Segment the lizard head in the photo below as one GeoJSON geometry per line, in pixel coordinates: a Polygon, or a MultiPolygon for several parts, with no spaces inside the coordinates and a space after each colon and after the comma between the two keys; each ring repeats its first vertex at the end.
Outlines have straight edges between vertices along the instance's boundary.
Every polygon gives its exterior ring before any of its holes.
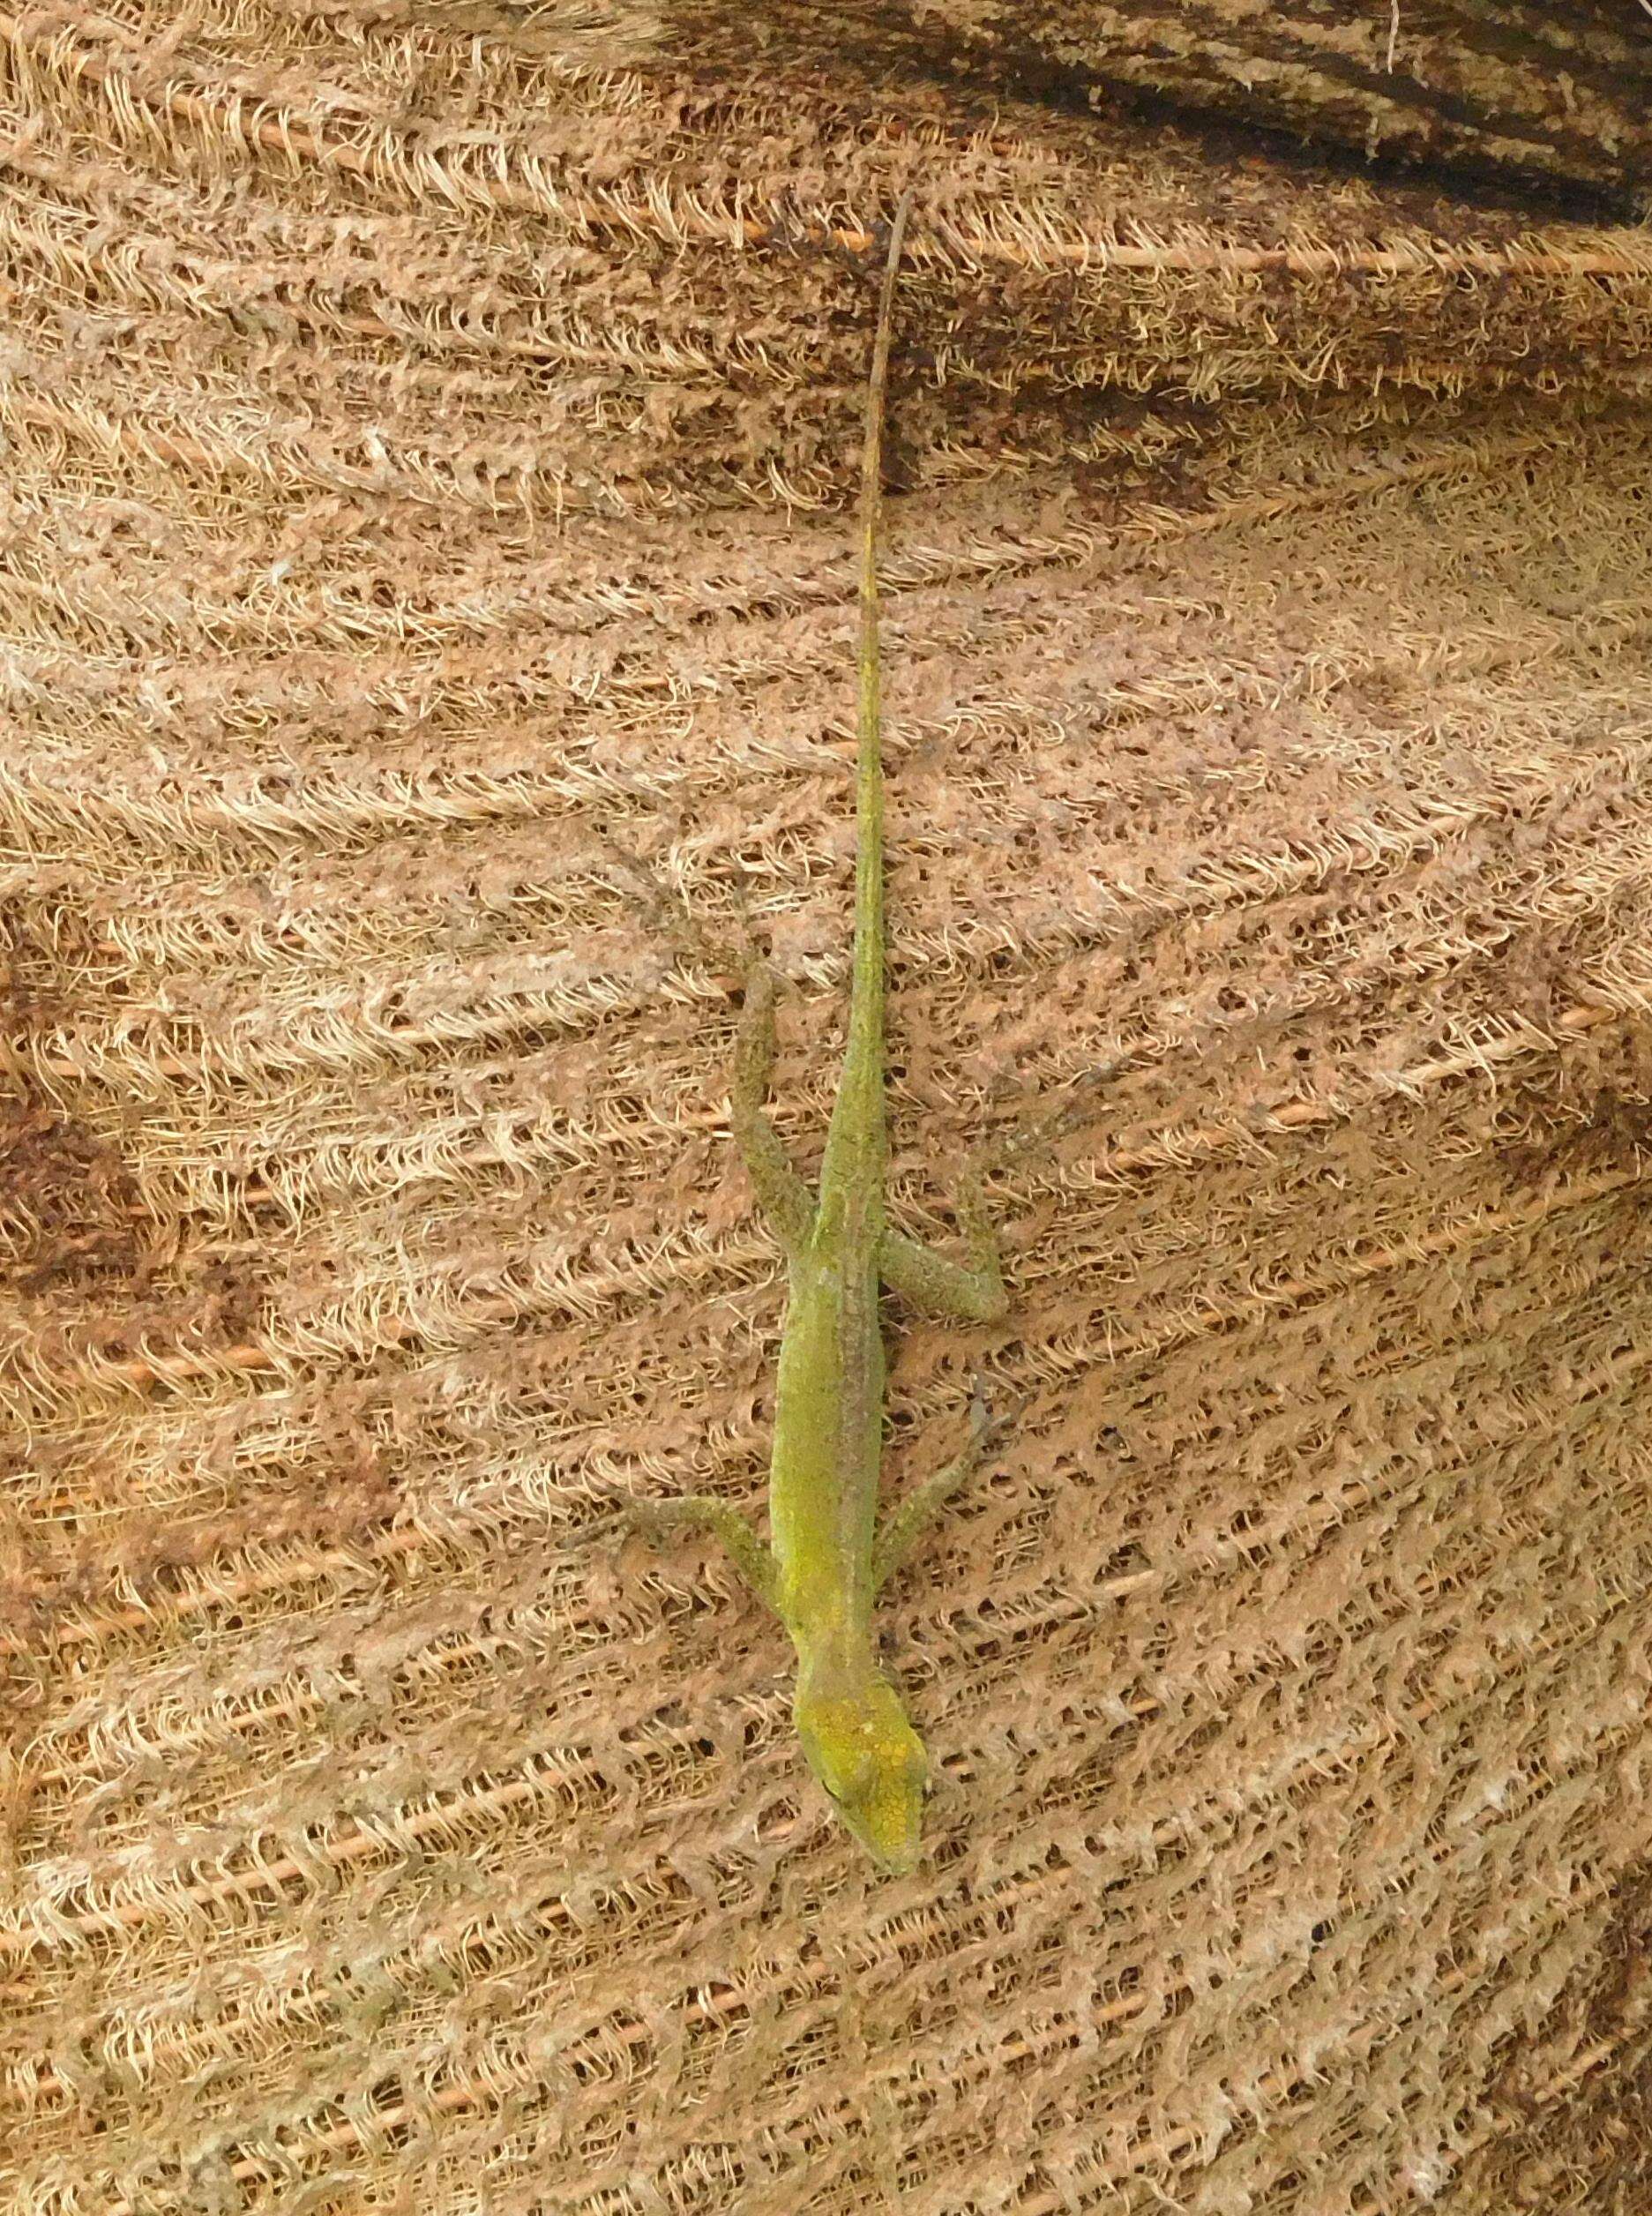
{"type": "Polygon", "coordinates": [[[920,1826],[929,1767],[923,1748],[893,1688],[875,1675],[858,1685],[826,1689],[800,1683],[794,1718],[808,1763],[848,1829],[885,1869],[898,1875],[912,1870],[918,1860],[920,1826]]]}

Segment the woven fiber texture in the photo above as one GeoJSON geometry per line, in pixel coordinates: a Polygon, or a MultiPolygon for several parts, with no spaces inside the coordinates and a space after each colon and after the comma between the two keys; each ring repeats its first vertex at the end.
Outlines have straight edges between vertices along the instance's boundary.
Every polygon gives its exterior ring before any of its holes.
{"type": "Polygon", "coordinates": [[[1240,134],[1227,145],[1264,143],[1278,156],[1306,143],[1323,156],[1405,169],[1577,216],[1641,218],[1652,205],[1652,131],[1647,97],[1650,19],[1635,0],[936,0],[913,11],[912,33],[938,68],[965,54],[971,73],[995,73],[1051,100],[1240,134]]]}
{"type": "MultiPolygon", "coordinates": [[[[1648,2206],[1652,1402],[1652,238],[1519,207],[1520,161],[1460,91],[1449,159],[1499,173],[1483,197],[1218,150],[1104,101],[1035,96],[1041,8],[453,7],[122,1],[0,18],[4,314],[0,805],[0,2205],[50,2216],[769,2216],[898,2209],[910,2216],[1479,2216],[1648,2206]],[[725,1123],[743,916],[787,977],[776,1120],[812,1164],[836,1075],[849,925],[853,471],[882,222],[909,176],[917,192],[896,314],[886,583],[894,1216],[945,1238],[948,1164],[990,1139],[1014,1306],[1000,1327],[945,1329],[891,1311],[890,1484],[932,1471],[961,1441],[972,1373],[1021,1411],[1014,1434],[886,1600],[891,1657],[938,1769],[920,1869],[882,1881],[829,1819],[791,1744],[787,1654],[717,1554],[621,1537],[626,1497],[706,1488],[759,1511],[782,1285],[725,1123]]],[[[1626,8],[1555,161],[1623,194],[1599,118],[1652,46],[1626,8]]],[[[1399,57],[1423,67],[1447,16],[1403,2],[1399,57]]],[[[1521,33],[1532,115],[1540,9],[1456,11],[1521,33]]]]}

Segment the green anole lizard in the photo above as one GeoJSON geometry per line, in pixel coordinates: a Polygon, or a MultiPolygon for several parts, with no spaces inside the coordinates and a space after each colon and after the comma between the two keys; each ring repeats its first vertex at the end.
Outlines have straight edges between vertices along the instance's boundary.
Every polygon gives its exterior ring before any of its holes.
{"type": "Polygon", "coordinates": [[[759,962],[748,977],[731,1089],[732,1126],[764,1215],[787,1256],[789,1292],[780,1352],[766,1546],[727,1501],[684,1495],[644,1509],[648,1518],[697,1525],[716,1533],[752,1591],[778,1614],[797,1652],[794,1719],[809,1763],[850,1830],[886,1870],[907,1872],[916,1863],[928,1765],[922,1742],[878,1662],[872,1617],[875,1597],[946,1502],[977,1467],[994,1430],[976,1394],[968,1442],[959,1456],[878,1524],[885,1366],[878,1313],[880,1283],[916,1304],[966,1320],[995,1321],[1008,1306],[979,1180],[969,1177],[958,1206],[969,1257],[968,1267],[936,1254],[886,1225],[885,928],[878,549],[881,509],[881,443],[893,303],[910,194],[901,199],[892,228],[866,403],[862,470],[855,925],[848,1038],[816,1195],[792,1168],[763,1106],[775,1053],[774,975],[759,962]]]}

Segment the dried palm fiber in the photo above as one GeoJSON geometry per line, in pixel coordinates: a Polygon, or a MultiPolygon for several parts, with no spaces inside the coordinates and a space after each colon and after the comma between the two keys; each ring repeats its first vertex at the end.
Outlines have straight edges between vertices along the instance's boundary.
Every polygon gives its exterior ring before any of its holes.
{"type": "Polygon", "coordinates": [[[7,19],[4,839],[9,1095],[4,1160],[9,1878],[0,1923],[5,2205],[49,2211],[1149,2211],[1627,2210],[1645,2205],[1647,1800],[1648,761],[1648,240],[1212,155],[1200,143],[996,95],[990,75],[922,82],[886,10],[818,50],[803,11],[234,7],[7,19]],[[665,944],[611,854],[647,853],[715,938],[740,880],[797,992],[778,1106],[801,1151],[822,1127],[846,955],[852,426],[867,349],[869,223],[914,165],[923,176],[902,311],[887,611],[898,1214],[931,1223],[940,1162],[1103,1068],[1089,1119],[998,1180],[1017,1304],[1002,1332],[903,1328],[894,1361],[894,1470],[925,1471],[956,1441],[970,1367],[1030,1397],[1019,1435],[890,1606],[901,1675],[941,1767],[925,1866],[878,1883],[814,1804],[789,1742],[783,1655],[720,1562],[602,1539],[627,1492],[759,1486],[780,1287],[721,1120],[732,1009],[720,969],[665,944]]]}
{"type": "MultiPolygon", "coordinates": [[[[990,73],[1048,99],[1174,120],[1285,150],[1304,143],[1328,158],[1376,162],[1596,220],[1638,220],[1652,204],[1652,113],[1647,95],[1652,61],[1652,14],[1633,0],[929,0],[910,23],[912,50],[935,70],[990,73]]],[[[822,35],[837,9],[802,9],[822,35]]]]}

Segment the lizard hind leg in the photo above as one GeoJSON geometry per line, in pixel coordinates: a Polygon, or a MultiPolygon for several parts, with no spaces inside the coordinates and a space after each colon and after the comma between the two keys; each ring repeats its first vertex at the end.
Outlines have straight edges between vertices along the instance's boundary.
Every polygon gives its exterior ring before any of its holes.
{"type": "Polygon", "coordinates": [[[961,1177],[956,1207],[968,1260],[959,1263],[894,1231],[886,1230],[879,1248],[879,1273],[890,1288],[920,1309],[963,1321],[986,1323],[1000,1320],[1008,1309],[1008,1297],[1002,1276],[996,1232],[989,1216],[984,1191],[978,1172],[971,1167],[961,1177]]]}
{"type": "Polygon", "coordinates": [[[731,1084],[731,1119],[734,1134],[765,1217],[789,1259],[796,1256],[808,1243],[816,1206],[809,1187],[792,1165],[764,1107],[776,1052],[774,1010],[779,984],[774,971],[759,959],[749,969],[736,1043],[731,1084]]]}

